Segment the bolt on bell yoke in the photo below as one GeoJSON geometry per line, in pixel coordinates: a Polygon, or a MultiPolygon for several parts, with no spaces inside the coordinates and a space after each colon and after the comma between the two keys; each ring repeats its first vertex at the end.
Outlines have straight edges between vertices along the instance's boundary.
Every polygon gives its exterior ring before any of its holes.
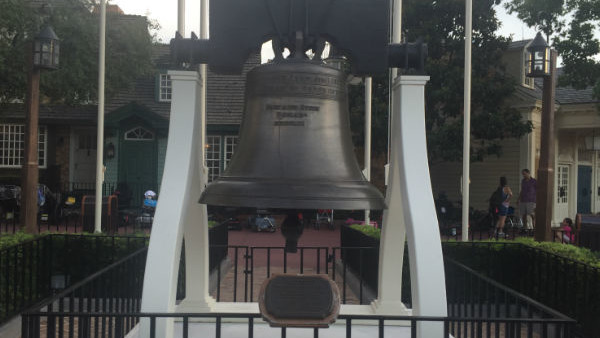
{"type": "Polygon", "coordinates": [[[199,203],[222,206],[247,207],[297,210],[308,209],[384,209],[384,199],[379,190],[368,182],[362,174],[353,151],[348,112],[346,75],[342,71],[328,66],[322,62],[300,58],[289,58],[258,66],[248,73],[245,100],[245,111],[240,134],[240,140],[235,153],[225,172],[205,188],[199,203]]]}

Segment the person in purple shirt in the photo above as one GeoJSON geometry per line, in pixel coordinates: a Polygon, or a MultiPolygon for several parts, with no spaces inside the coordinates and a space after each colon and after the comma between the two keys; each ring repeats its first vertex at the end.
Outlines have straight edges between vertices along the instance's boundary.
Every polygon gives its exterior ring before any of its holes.
{"type": "Polygon", "coordinates": [[[523,178],[521,182],[521,187],[519,195],[517,199],[517,203],[519,207],[520,214],[522,218],[524,227],[531,231],[535,226],[535,216],[536,198],[537,182],[531,175],[529,169],[523,169],[522,174],[523,178]],[[532,222],[528,222],[528,216],[529,216],[532,222]]]}

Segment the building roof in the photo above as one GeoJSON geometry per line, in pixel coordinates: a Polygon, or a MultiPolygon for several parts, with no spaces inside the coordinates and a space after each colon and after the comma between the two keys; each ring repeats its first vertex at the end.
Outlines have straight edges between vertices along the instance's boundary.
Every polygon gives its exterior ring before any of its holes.
{"type": "MultiPolygon", "coordinates": [[[[600,101],[593,97],[593,88],[591,87],[579,90],[574,88],[570,86],[556,86],[555,98],[556,102],[561,105],[574,104],[599,103],[600,101]]],[[[542,95],[543,85],[543,79],[539,78],[535,78],[535,94],[537,98],[541,99],[542,95]]],[[[560,68],[558,71],[559,75],[563,72],[560,68]]]]}
{"type": "MultiPolygon", "coordinates": [[[[260,55],[256,54],[250,57],[246,63],[242,74],[236,75],[225,75],[215,74],[209,71],[207,81],[207,124],[240,124],[244,107],[244,99],[245,77],[247,72],[260,63],[260,55]]],[[[134,86],[129,89],[120,92],[108,100],[104,110],[108,114],[127,104],[133,102],[146,107],[163,118],[169,119],[171,102],[160,102],[156,100],[156,79],[154,75],[137,80],[134,86]]],[[[169,45],[159,44],[153,47],[153,60],[159,69],[168,69],[170,62],[170,54],[169,45]]]]}
{"type": "MultiPolygon", "coordinates": [[[[79,105],[75,106],[63,105],[40,105],[39,112],[39,122],[45,124],[81,125],[91,125],[96,124],[97,118],[97,105],[79,105]]],[[[0,115],[1,121],[12,122],[22,122],[25,116],[25,104],[16,103],[10,104],[0,105],[0,115]]]]}
{"type": "Polygon", "coordinates": [[[511,41],[508,46],[508,49],[522,49],[526,47],[532,40],[533,39],[527,39],[529,40],[525,40],[511,41]]]}

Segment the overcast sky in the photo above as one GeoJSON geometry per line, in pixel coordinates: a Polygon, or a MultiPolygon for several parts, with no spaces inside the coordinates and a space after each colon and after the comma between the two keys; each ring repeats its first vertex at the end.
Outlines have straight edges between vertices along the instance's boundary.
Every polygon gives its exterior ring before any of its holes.
{"type": "MultiPolygon", "coordinates": [[[[160,24],[161,28],[157,35],[164,43],[168,43],[175,33],[177,25],[177,0],[109,0],[109,3],[116,4],[127,14],[131,14],[144,15],[160,24]]],[[[505,13],[502,8],[498,8],[499,12],[499,17],[502,23],[500,34],[506,36],[513,34],[513,40],[532,39],[535,35],[535,31],[520,22],[520,20],[505,13]]],[[[189,37],[191,31],[198,33],[199,21],[199,14],[200,0],[186,0],[186,37],[189,37]]]]}

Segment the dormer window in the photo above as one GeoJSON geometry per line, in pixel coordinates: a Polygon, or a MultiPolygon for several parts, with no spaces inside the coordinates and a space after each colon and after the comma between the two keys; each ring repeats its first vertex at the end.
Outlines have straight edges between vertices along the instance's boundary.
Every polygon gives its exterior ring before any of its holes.
{"type": "Polygon", "coordinates": [[[158,101],[163,102],[170,102],[171,100],[171,93],[172,91],[170,75],[168,74],[159,74],[158,85],[158,101]]]}
{"type": "Polygon", "coordinates": [[[530,58],[530,53],[526,50],[528,49],[524,49],[523,52],[522,58],[521,77],[521,84],[526,87],[534,89],[534,78],[528,77],[526,75],[528,67],[529,60],[530,58]]]}

